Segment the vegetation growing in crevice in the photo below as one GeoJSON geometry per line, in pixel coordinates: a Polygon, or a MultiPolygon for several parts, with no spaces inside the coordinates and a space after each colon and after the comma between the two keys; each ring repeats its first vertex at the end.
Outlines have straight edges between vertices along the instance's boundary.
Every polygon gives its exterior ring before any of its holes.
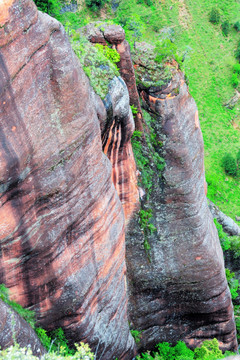
{"type": "Polygon", "coordinates": [[[35,312],[28,309],[23,308],[21,305],[16,302],[9,299],[9,291],[7,287],[3,284],[0,284],[0,297],[2,301],[3,301],[8,305],[16,312],[25,320],[26,320],[33,329],[35,328],[35,312]]]}
{"type": "Polygon", "coordinates": [[[116,65],[116,63],[120,61],[120,57],[116,50],[99,44],[94,45],[89,42],[86,38],[73,30],[69,31],[71,40],[72,46],[82,65],[84,71],[88,77],[90,81],[91,85],[96,93],[103,99],[105,98],[108,92],[109,85],[110,81],[115,77],[113,76],[119,76],[119,71],[116,65]]]}
{"type": "Polygon", "coordinates": [[[149,241],[150,236],[157,230],[152,221],[153,216],[153,212],[149,204],[149,200],[153,189],[154,183],[157,179],[162,182],[162,173],[165,167],[165,163],[164,159],[161,155],[161,152],[163,143],[159,139],[153,127],[154,119],[143,109],[143,114],[146,124],[144,135],[139,131],[134,131],[132,138],[132,146],[137,167],[140,173],[138,180],[140,187],[144,189],[145,195],[145,199],[142,203],[142,207],[139,213],[139,223],[144,235],[144,248],[147,254],[148,260],[151,261],[150,251],[151,249],[149,241]]]}
{"type": "MultiPolygon", "coordinates": [[[[240,342],[240,315],[239,294],[240,286],[239,281],[235,275],[235,273],[230,271],[230,269],[226,268],[226,276],[232,299],[234,307],[234,314],[237,331],[237,338],[240,342]]],[[[220,242],[222,248],[225,256],[230,252],[233,254],[233,258],[236,259],[240,257],[240,236],[229,236],[223,231],[222,224],[221,226],[215,218],[214,221],[217,229],[220,242]]]]}
{"type": "MultiPolygon", "coordinates": [[[[25,320],[29,323],[29,324],[35,331],[42,344],[50,354],[45,355],[44,359],[60,360],[63,358],[68,357],[69,359],[90,360],[94,358],[94,355],[92,354],[88,344],[75,344],[75,348],[70,348],[62,328],[58,328],[50,332],[48,332],[44,329],[36,326],[35,312],[24,308],[16,302],[9,299],[9,290],[4,284],[0,284],[0,298],[16,312],[25,320]]],[[[6,350],[0,351],[0,359],[39,359],[31,354],[31,351],[25,349],[25,350],[19,348],[18,344],[15,344],[15,346],[6,350]],[[23,357],[24,353],[26,357],[23,357]]]]}

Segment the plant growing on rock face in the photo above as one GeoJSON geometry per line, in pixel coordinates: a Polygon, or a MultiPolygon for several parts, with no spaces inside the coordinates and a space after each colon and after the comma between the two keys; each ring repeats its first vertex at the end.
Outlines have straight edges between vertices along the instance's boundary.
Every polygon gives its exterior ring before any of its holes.
{"type": "Polygon", "coordinates": [[[16,302],[9,299],[9,291],[7,287],[3,284],[0,284],[0,296],[1,300],[5,302],[7,304],[15,311],[25,320],[29,323],[32,328],[36,327],[35,326],[35,312],[28,309],[23,308],[20,304],[16,303],[16,302]]]}
{"type": "Polygon", "coordinates": [[[132,329],[130,331],[132,336],[133,336],[134,339],[137,345],[141,340],[141,331],[132,329]]]}
{"type": "Polygon", "coordinates": [[[116,50],[107,47],[99,44],[95,45],[91,44],[87,39],[82,36],[79,36],[73,29],[70,33],[70,38],[74,51],[78,57],[82,66],[84,71],[89,78],[91,85],[96,93],[103,99],[105,98],[108,92],[108,87],[110,82],[115,76],[119,76],[119,71],[116,64],[120,59],[120,57],[116,50]]]}
{"type": "Polygon", "coordinates": [[[180,60],[178,56],[177,55],[177,48],[175,44],[169,39],[165,39],[158,42],[157,43],[154,51],[156,55],[155,60],[158,63],[166,62],[167,60],[170,61],[173,59],[174,59],[180,62],[180,60]]]}
{"type": "Polygon", "coordinates": [[[227,267],[225,270],[226,272],[226,276],[228,283],[231,294],[233,300],[237,298],[238,296],[239,283],[238,279],[235,278],[235,273],[230,271],[227,267]]]}

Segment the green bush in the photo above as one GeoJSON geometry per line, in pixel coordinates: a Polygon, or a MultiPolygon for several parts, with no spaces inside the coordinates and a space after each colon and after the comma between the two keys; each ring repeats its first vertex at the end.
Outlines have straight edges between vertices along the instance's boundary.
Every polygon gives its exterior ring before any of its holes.
{"type": "Polygon", "coordinates": [[[238,279],[235,278],[235,273],[230,271],[227,267],[225,270],[226,272],[226,276],[228,283],[231,294],[233,300],[237,298],[238,296],[239,283],[238,279]]]}
{"type": "Polygon", "coordinates": [[[35,3],[40,11],[47,13],[54,16],[58,15],[61,7],[61,5],[60,1],[56,0],[34,0],[35,2],[35,3]]]}
{"type": "Polygon", "coordinates": [[[236,29],[239,33],[240,29],[240,21],[237,21],[234,25],[234,29],[236,29]]]}
{"type": "MultiPolygon", "coordinates": [[[[67,358],[69,360],[94,360],[94,355],[88,345],[81,342],[79,346],[79,344],[75,344],[77,350],[76,351],[74,355],[72,355],[66,356],[60,353],[52,352],[45,354],[40,360],[63,360],[67,358]]],[[[18,344],[15,345],[3,350],[0,351],[0,360],[38,360],[40,359],[39,358],[33,355],[31,349],[21,348],[20,348],[18,344]]]]}
{"type": "Polygon", "coordinates": [[[214,24],[218,24],[220,20],[220,13],[218,9],[216,8],[212,8],[212,9],[209,15],[209,21],[214,24]]]}
{"type": "Polygon", "coordinates": [[[137,345],[140,341],[141,339],[141,331],[136,330],[132,329],[130,331],[132,336],[133,336],[134,339],[137,345]]]}
{"type": "Polygon", "coordinates": [[[108,1],[106,0],[85,0],[85,2],[87,6],[88,7],[93,11],[95,12],[102,8],[105,4],[108,1]]]}
{"type": "Polygon", "coordinates": [[[223,157],[222,164],[226,173],[232,176],[236,176],[237,174],[237,165],[236,161],[233,156],[229,153],[228,153],[223,157]]]}
{"type": "Polygon", "coordinates": [[[168,60],[170,61],[173,59],[177,60],[178,61],[179,59],[177,55],[177,48],[175,44],[169,39],[165,39],[161,41],[157,41],[156,46],[154,51],[156,55],[156,56],[154,60],[158,63],[161,63],[168,60]]]}
{"type": "Polygon", "coordinates": [[[237,73],[233,73],[232,76],[232,84],[234,88],[237,88],[239,84],[239,78],[237,73]]]}
{"type": "Polygon", "coordinates": [[[235,73],[240,74],[240,64],[235,64],[233,67],[234,72],[237,72],[235,73]]]}
{"type": "Polygon", "coordinates": [[[240,41],[239,39],[237,46],[237,48],[235,53],[235,57],[240,61],[240,41]]]}
{"type": "Polygon", "coordinates": [[[221,28],[222,26],[222,31],[225,36],[228,36],[230,29],[230,25],[228,21],[225,21],[223,22],[221,28]]]}
{"type": "MultiPolygon", "coordinates": [[[[199,359],[204,360],[214,360],[221,359],[225,357],[222,352],[219,348],[219,345],[217,339],[213,339],[211,340],[205,340],[200,347],[198,347],[193,351],[188,348],[184,342],[179,341],[175,347],[168,343],[167,342],[161,343],[156,346],[158,351],[150,353],[149,351],[140,355],[135,359],[140,360],[195,360],[199,359]]],[[[233,353],[228,352],[226,355],[232,355],[233,353]]]]}
{"type": "Polygon", "coordinates": [[[215,223],[217,229],[220,242],[221,246],[224,252],[225,251],[231,248],[231,242],[228,236],[227,235],[223,230],[222,225],[220,225],[216,219],[214,219],[214,223],[215,223]]]}

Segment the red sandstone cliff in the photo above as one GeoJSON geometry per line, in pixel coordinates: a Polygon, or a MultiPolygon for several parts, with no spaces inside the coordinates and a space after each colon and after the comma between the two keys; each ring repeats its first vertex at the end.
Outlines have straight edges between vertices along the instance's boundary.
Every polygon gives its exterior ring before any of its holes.
{"type": "Polygon", "coordinates": [[[0,263],[0,283],[4,282],[9,289],[12,297],[24,306],[33,306],[43,328],[63,327],[72,342],[85,340],[92,346],[100,345],[98,350],[104,360],[131,357],[134,344],[128,328],[125,265],[124,218],[121,203],[111,180],[112,172],[110,162],[102,151],[101,135],[99,121],[88,79],[83,72],[75,55],[72,50],[62,26],[48,15],[40,13],[31,0],[2,2],[0,12],[0,196],[0,238],[1,242],[0,263]]]}
{"type": "MultiPolygon", "coordinates": [[[[130,141],[134,126],[129,107],[129,99],[124,82],[119,78],[113,78],[109,88],[109,93],[104,101],[94,94],[69,44],[62,27],[48,16],[37,12],[35,5],[30,0],[12,1],[2,3],[0,9],[0,215],[0,282],[6,283],[14,299],[25,306],[34,306],[42,326],[48,328],[62,326],[73,341],[86,340],[93,346],[100,344],[99,351],[103,359],[131,359],[133,355],[133,340],[129,333],[126,311],[127,302],[126,289],[123,208],[128,222],[137,207],[138,191],[136,184],[136,172],[130,141]]],[[[145,106],[156,118],[154,129],[163,146],[161,152],[167,165],[161,177],[156,173],[153,179],[154,186],[148,205],[153,211],[153,221],[158,231],[149,237],[151,263],[143,247],[144,239],[137,216],[129,224],[127,251],[130,305],[130,316],[134,327],[143,331],[141,347],[147,347],[164,340],[174,342],[180,338],[193,345],[208,337],[217,337],[225,348],[236,348],[235,331],[230,294],[226,283],[222,253],[204,194],[203,144],[195,103],[189,94],[181,73],[175,73],[175,78],[161,89],[140,89],[145,106]]],[[[137,107],[140,121],[141,113],[129,49],[124,40],[123,32],[110,27],[100,36],[115,46],[121,55],[120,69],[129,89],[131,102],[137,107]]]]}
{"type": "Polygon", "coordinates": [[[156,228],[156,232],[148,237],[150,262],[143,247],[144,237],[140,235],[138,222],[135,218],[130,225],[127,237],[127,248],[126,252],[129,284],[129,312],[133,327],[142,331],[141,347],[145,348],[155,344],[160,341],[177,342],[180,338],[193,347],[197,345],[207,338],[217,338],[220,342],[222,349],[237,349],[236,335],[231,298],[225,275],[223,256],[217,233],[207,202],[204,189],[205,179],[203,157],[203,142],[196,104],[190,95],[182,73],[173,69],[173,78],[164,86],[160,87],[141,88],[141,96],[143,100],[144,106],[155,119],[152,125],[158,140],[162,145],[160,152],[165,161],[165,168],[161,174],[156,174],[153,180],[153,189],[149,200],[144,205],[153,210],[152,222],[156,228]]]}

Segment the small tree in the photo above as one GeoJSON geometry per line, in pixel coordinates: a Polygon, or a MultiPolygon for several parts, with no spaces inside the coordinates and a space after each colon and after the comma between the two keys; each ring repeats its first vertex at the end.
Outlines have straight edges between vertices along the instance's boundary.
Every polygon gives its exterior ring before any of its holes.
{"type": "Polygon", "coordinates": [[[99,9],[103,7],[106,2],[106,0],[85,0],[86,5],[93,11],[95,12],[99,10],[99,9]]]}
{"type": "Polygon", "coordinates": [[[230,29],[230,25],[228,21],[227,20],[223,22],[222,25],[222,31],[225,36],[228,36],[230,29]]]}
{"type": "Polygon", "coordinates": [[[239,84],[238,74],[236,73],[235,72],[232,76],[232,84],[234,88],[237,88],[239,84]]]}
{"type": "Polygon", "coordinates": [[[222,162],[225,172],[230,175],[235,176],[237,175],[237,165],[236,161],[233,156],[229,153],[227,153],[223,158],[222,162]]]}
{"type": "Polygon", "coordinates": [[[209,21],[214,24],[218,24],[220,20],[220,13],[218,9],[216,8],[212,8],[212,9],[209,16],[209,21]]]}
{"type": "Polygon", "coordinates": [[[237,46],[237,48],[235,53],[235,57],[240,61],[240,41],[239,39],[237,46]]]}
{"type": "Polygon", "coordinates": [[[234,25],[234,29],[239,32],[240,30],[240,21],[237,21],[234,25]]]}

